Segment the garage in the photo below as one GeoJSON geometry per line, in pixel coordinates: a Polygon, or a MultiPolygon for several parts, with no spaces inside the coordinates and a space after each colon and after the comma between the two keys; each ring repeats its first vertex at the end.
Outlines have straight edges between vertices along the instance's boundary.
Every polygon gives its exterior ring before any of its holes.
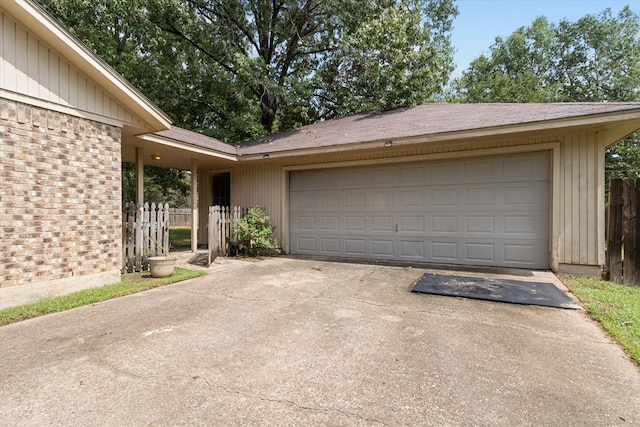
{"type": "Polygon", "coordinates": [[[540,151],[483,157],[292,171],[289,178],[290,200],[290,250],[292,254],[336,257],[340,258],[447,264],[546,269],[550,266],[549,243],[550,151],[540,151]]]}

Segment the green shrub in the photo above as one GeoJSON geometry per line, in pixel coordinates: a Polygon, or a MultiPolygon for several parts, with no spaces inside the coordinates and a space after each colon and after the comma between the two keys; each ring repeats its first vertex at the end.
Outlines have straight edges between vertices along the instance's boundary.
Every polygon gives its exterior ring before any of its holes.
{"type": "Polygon", "coordinates": [[[256,256],[260,249],[266,249],[279,251],[279,243],[273,236],[274,228],[270,223],[264,207],[254,207],[249,209],[247,215],[233,224],[233,229],[239,252],[246,255],[256,256]]]}

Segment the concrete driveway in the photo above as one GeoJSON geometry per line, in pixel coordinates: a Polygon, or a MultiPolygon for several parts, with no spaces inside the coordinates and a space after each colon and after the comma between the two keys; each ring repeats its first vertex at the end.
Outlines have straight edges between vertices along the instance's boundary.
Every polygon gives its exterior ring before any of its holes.
{"type": "Polygon", "coordinates": [[[256,262],[222,261],[209,276],[0,328],[0,424],[5,426],[42,425],[475,425],[560,425],[565,426],[640,425],[640,371],[582,311],[505,304],[409,293],[409,289],[425,270],[280,258],[256,262]]]}

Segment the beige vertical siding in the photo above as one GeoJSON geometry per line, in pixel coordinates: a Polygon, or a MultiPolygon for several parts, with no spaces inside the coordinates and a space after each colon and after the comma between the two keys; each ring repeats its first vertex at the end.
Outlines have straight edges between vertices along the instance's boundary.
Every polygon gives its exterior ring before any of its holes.
{"type": "Polygon", "coordinates": [[[232,186],[231,201],[232,205],[249,207],[256,206],[260,206],[265,207],[273,225],[275,225],[277,238],[282,242],[284,227],[283,203],[284,191],[284,187],[283,180],[285,176],[281,164],[265,162],[263,163],[240,165],[233,169],[231,178],[232,182],[232,186]]]}
{"type": "Polygon", "coordinates": [[[564,135],[560,150],[561,164],[559,192],[560,196],[558,232],[558,259],[560,264],[580,265],[598,267],[604,262],[603,255],[604,240],[603,225],[600,219],[604,217],[603,195],[604,191],[604,147],[597,139],[597,133],[593,131],[589,132],[583,131],[564,135]]]}
{"type": "MultiPolygon", "coordinates": [[[[434,145],[418,145],[403,149],[386,150],[340,154],[330,154],[280,160],[255,161],[238,165],[232,171],[232,204],[246,206],[262,205],[266,207],[277,229],[278,237],[286,248],[288,235],[287,188],[286,178],[288,169],[326,167],[349,164],[366,164],[388,161],[406,161],[457,157],[540,149],[553,150],[556,167],[550,169],[559,176],[552,176],[551,204],[552,208],[550,261],[555,270],[562,265],[589,266],[592,273],[604,262],[604,236],[602,220],[604,216],[603,194],[604,182],[604,144],[598,141],[596,131],[583,131],[571,133],[549,133],[518,137],[507,137],[434,145]]],[[[210,194],[202,202],[210,205],[210,194]]]]}
{"type": "Polygon", "coordinates": [[[112,120],[137,126],[146,126],[127,109],[117,102],[94,82],[55,51],[49,48],[45,42],[36,38],[7,14],[0,12],[0,89],[5,91],[4,96],[12,98],[19,96],[21,101],[26,101],[25,97],[32,99],[35,103],[45,101],[47,108],[69,113],[69,110],[77,111],[81,115],[88,113],[108,118],[112,120]]]}

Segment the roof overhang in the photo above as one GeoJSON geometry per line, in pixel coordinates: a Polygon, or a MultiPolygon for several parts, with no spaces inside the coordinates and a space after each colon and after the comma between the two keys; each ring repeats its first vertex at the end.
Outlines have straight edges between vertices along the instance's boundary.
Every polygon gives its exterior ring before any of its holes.
{"type": "Polygon", "coordinates": [[[216,150],[199,147],[183,142],[174,140],[154,134],[150,134],[146,135],[141,135],[138,137],[142,140],[151,142],[170,147],[179,148],[190,153],[212,157],[218,159],[233,161],[237,161],[238,159],[236,155],[222,152],[216,150]]]}
{"type": "Polygon", "coordinates": [[[41,39],[80,69],[89,77],[111,94],[149,126],[151,131],[157,131],[169,129],[171,121],[163,112],[121,76],[112,68],[50,16],[39,6],[30,0],[13,0],[9,1],[2,1],[2,8],[20,22],[34,34],[41,39]]]}
{"type": "MultiPolygon", "coordinates": [[[[282,149],[267,142],[263,144],[255,144],[249,149],[242,147],[238,150],[241,161],[250,161],[346,152],[397,147],[419,144],[445,144],[463,140],[491,137],[502,137],[513,135],[546,132],[553,130],[568,130],[574,128],[582,128],[607,129],[613,126],[619,127],[622,133],[620,139],[640,129],[640,103],[637,108],[629,110],[539,121],[499,126],[492,126],[446,132],[441,132],[400,137],[396,138],[391,135],[378,139],[357,141],[346,144],[336,144],[317,147],[282,149]]],[[[615,142],[611,140],[608,144],[615,142]]]]}
{"type": "Polygon", "coordinates": [[[205,135],[175,127],[165,131],[123,138],[123,161],[135,161],[135,147],[143,148],[145,163],[149,162],[147,155],[162,158],[149,164],[188,170],[192,165],[191,160],[197,160],[199,165],[206,168],[220,168],[229,167],[238,162],[267,161],[280,158],[289,158],[363,151],[397,149],[430,145],[448,145],[490,138],[500,139],[523,136],[544,134],[549,135],[572,131],[599,132],[605,145],[609,145],[640,129],[640,103],[623,104],[587,103],[574,105],[560,104],[511,104],[512,117],[498,117],[496,112],[504,112],[505,105],[498,104],[450,104],[424,105],[404,115],[407,109],[378,114],[369,122],[367,113],[344,119],[336,119],[309,125],[297,130],[285,132],[267,137],[244,146],[231,145],[205,135]],[[457,116],[447,124],[440,124],[435,116],[442,115],[446,116],[449,111],[457,116]],[[466,112],[473,116],[467,120],[466,112]],[[540,114],[528,114],[537,110],[540,114]]]}

